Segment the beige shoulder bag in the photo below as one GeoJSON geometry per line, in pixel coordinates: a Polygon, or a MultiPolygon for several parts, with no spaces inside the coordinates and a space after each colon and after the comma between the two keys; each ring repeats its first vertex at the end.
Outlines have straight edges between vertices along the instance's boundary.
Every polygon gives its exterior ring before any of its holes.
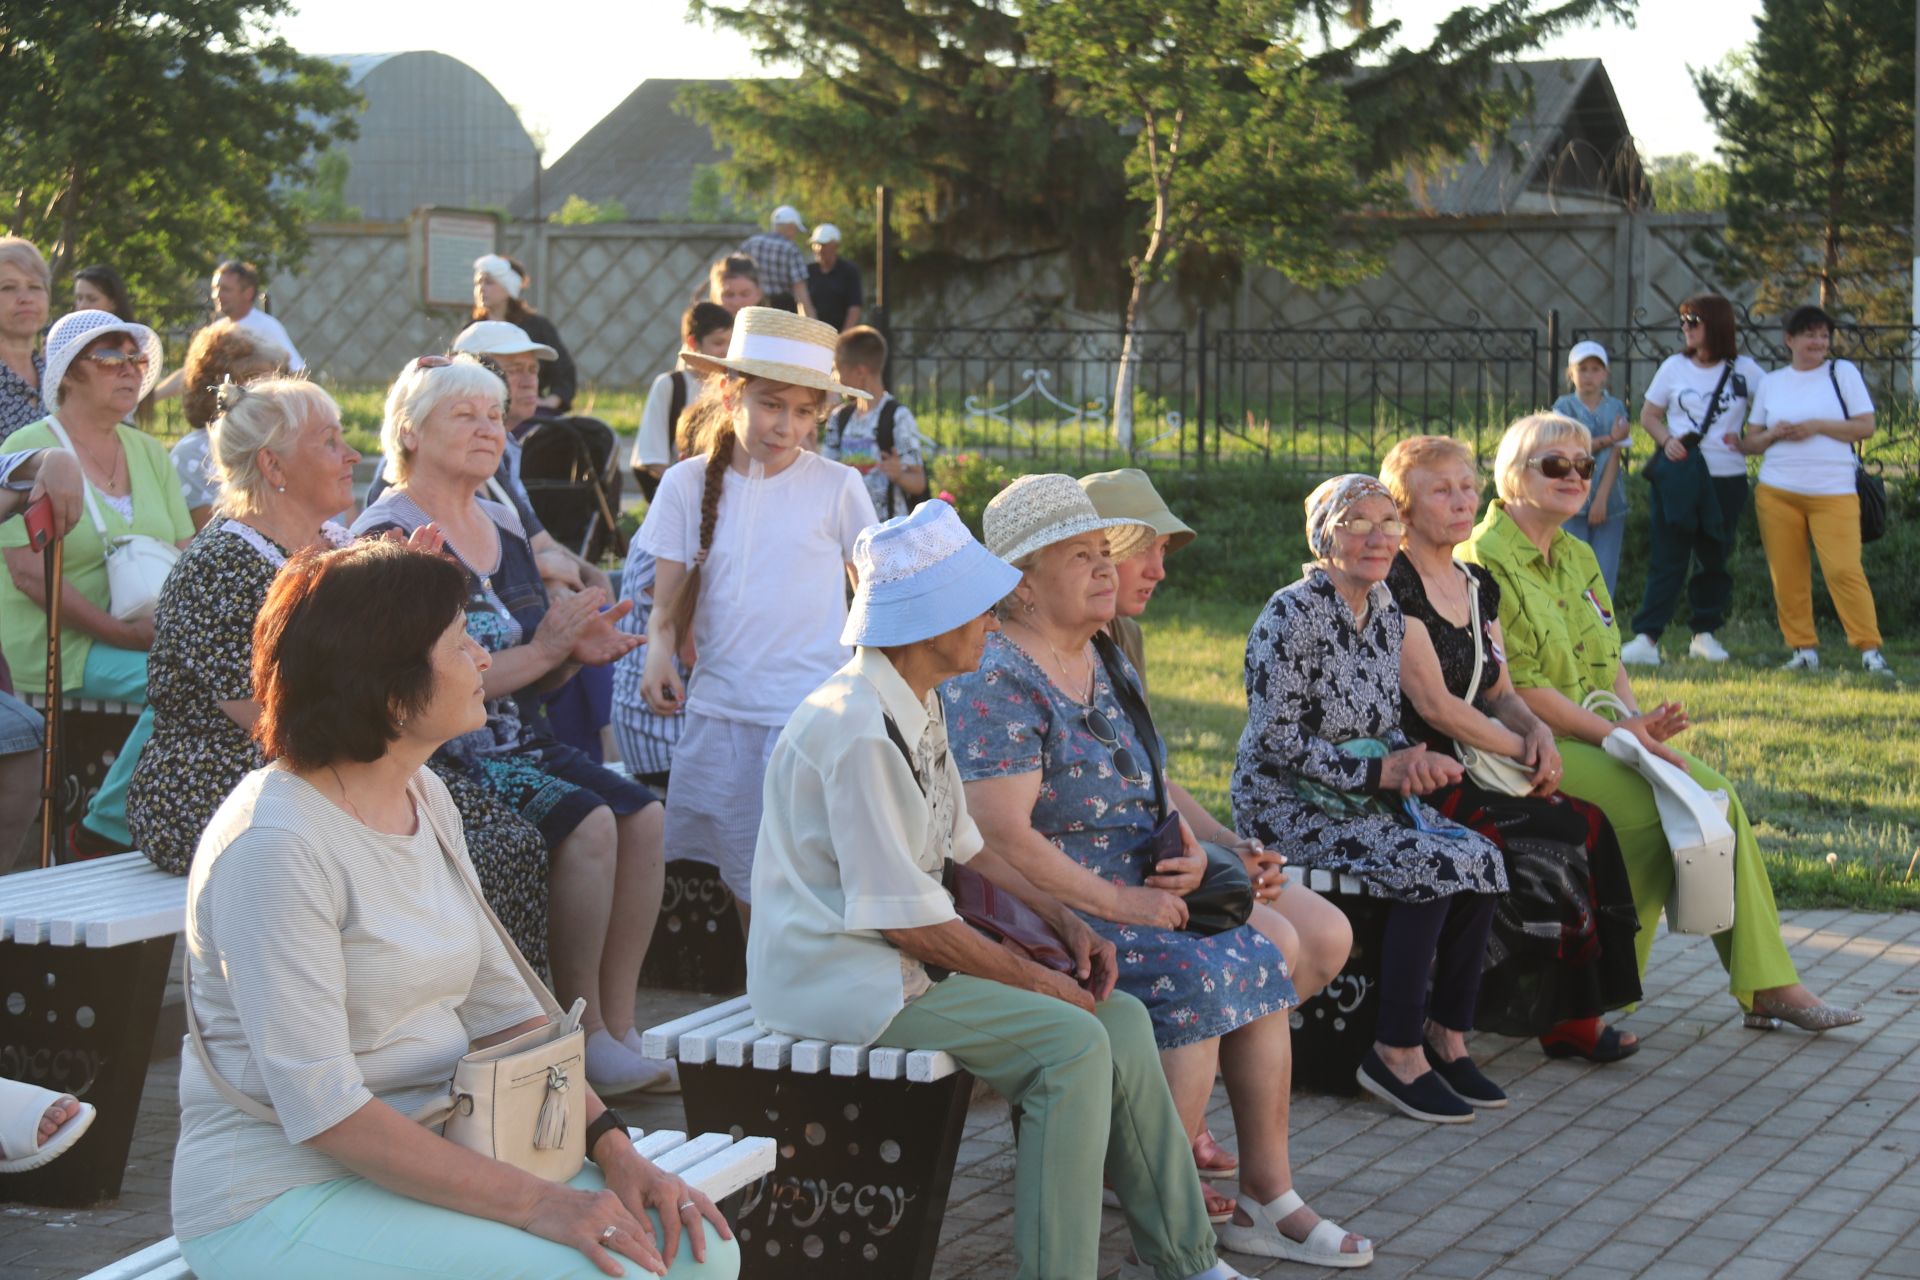
{"type": "MultiPolygon", "coordinates": [[[[469,865],[459,856],[434,816],[426,796],[410,786],[417,809],[549,1018],[548,1023],[507,1041],[467,1053],[458,1060],[447,1093],[408,1117],[427,1127],[441,1126],[447,1140],[550,1181],[567,1181],[580,1171],[585,1159],[585,1094],[574,1082],[584,1085],[584,1034],[579,1025],[586,1001],[579,999],[564,1015],[487,903],[469,865]]],[[[245,1114],[278,1126],[277,1113],[233,1087],[212,1064],[193,1005],[190,954],[183,948],[182,964],[187,1028],[198,1059],[221,1097],[245,1114]]]]}

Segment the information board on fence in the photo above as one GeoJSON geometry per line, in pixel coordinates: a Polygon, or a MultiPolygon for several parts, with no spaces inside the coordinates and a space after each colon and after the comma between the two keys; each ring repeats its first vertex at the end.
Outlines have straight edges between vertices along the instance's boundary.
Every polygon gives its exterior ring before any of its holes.
{"type": "Polygon", "coordinates": [[[478,257],[495,252],[498,239],[498,221],[493,215],[471,211],[424,207],[413,214],[412,242],[423,304],[430,306],[471,306],[473,295],[473,262],[478,257]]]}

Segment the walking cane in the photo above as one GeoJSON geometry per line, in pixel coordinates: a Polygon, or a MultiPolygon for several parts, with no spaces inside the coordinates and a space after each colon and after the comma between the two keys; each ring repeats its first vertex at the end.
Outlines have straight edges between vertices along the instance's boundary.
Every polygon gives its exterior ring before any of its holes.
{"type": "Polygon", "coordinates": [[[49,538],[42,548],[46,587],[47,649],[46,654],[47,690],[45,716],[45,733],[40,864],[43,868],[52,866],[54,843],[63,771],[60,766],[62,744],[60,739],[61,675],[60,615],[62,592],[64,538],[49,538]]]}

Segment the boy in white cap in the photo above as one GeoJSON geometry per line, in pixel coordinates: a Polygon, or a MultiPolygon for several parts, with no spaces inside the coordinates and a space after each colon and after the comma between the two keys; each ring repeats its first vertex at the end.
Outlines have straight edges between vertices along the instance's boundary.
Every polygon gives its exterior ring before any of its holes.
{"type": "Polygon", "coordinates": [[[1616,591],[1628,502],[1620,471],[1633,428],[1624,403],[1607,391],[1610,361],[1606,347],[1595,341],[1576,342],[1569,352],[1567,370],[1571,391],[1553,404],[1552,411],[1581,423],[1589,430],[1596,467],[1586,506],[1563,527],[1594,549],[1610,596],[1616,591]]]}
{"type": "Polygon", "coordinates": [[[769,231],[759,233],[741,242],[740,251],[754,260],[767,295],[765,305],[781,310],[795,311],[804,316],[815,317],[816,311],[808,287],[808,270],[805,257],[798,245],[808,230],[795,207],[782,204],[772,212],[769,231]]]}

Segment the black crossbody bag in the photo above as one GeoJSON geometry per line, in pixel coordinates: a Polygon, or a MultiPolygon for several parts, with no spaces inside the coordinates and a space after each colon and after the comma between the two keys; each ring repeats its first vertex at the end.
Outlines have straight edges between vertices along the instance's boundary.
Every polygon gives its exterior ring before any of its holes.
{"type": "MultiPolygon", "coordinates": [[[[1855,478],[1860,514],[1861,540],[1863,544],[1879,540],[1886,532],[1888,516],[1887,494],[1884,478],[1866,468],[1862,446],[1857,442],[1853,445],[1856,461],[1855,478]]],[[[1851,415],[1837,379],[1837,361],[1829,359],[1828,366],[1830,380],[1842,413],[1843,420],[1850,419],[1851,415]]]]}

